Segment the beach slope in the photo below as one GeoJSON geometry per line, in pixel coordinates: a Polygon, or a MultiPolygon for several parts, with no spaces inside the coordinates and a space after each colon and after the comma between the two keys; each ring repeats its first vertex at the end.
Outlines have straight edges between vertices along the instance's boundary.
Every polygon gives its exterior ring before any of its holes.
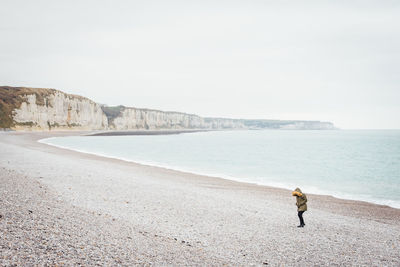
{"type": "Polygon", "coordinates": [[[299,229],[295,201],[288,190],[279,189],[230,181],[214,177],[202,176],[89,155],[41,144],[37,140],[51,136],[70,135],[79,133],[41,133],[7,132],[0,133],[0,248],[0,265],[68,264],[101,265],[163,264],[182,265],[233,265],[237,266],[260,265],[345,265],[400,266],[400,210],[364,202],[337,199],[329,196],[308,195],[309,209],[304,216],[307,227],[299,229]]]}

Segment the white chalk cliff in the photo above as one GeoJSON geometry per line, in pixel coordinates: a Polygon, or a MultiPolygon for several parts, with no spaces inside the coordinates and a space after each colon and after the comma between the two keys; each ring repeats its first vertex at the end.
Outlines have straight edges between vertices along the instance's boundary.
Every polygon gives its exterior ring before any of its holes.
{"type": "Polygon", "coordinates": [[[131,108],[124,108],[120,115],[114,119],[110,122],[110,127],[118,130],[141,129],[190,129],[203,128],[204,126],[203,119],[198,116],[175,112],[165,112],[154,110],[150,110],[131,108]]]}
{"type": "Polygon", "coordinates": [[[101,105],[81,96],[66,94],[59,90],[1,86],[0,91],[0,128],[5,128],[17,130],[128,130],[206,129],[214,130],[221,129],[335,129],[331,122],[307,121],[252,120],[216,118],[205,118],[195,115],[177,112],[167,112],[155,110],[133,108],[121,106],[113,107],[101,105]]]}
{"type": "Polygon", "coordinates": [[[98,104],[86,98],[71,97],[63,93],[57,91],[48,95],[44,99],[44,105],[37,104],[37,98],[35,94],[25,95],[25,101],[21,103],[21,106],[13,111],[13,121],[14,119],[16,129],[36,129],[40,130],[59,129],[68,129],[72,128],[82,130],[98,130],[107,128],[108,124],[107,118],[98,104]]]}
{"type": "MultiPolygon", "coordinates": [[[[176,112],[166,112],[154,110],[120,107],[120,114],[114,119],[110,118],[109,123],[109,128],[119,130],[144,129],[148,130],[165,129],[234,129],[245,128],[242,122],[236,121],[229,119],[214,119],[216,118],[208,119],[195,115],[176,112]]],[[[108,111],[104,108],[106,115],[108,111]]]]}

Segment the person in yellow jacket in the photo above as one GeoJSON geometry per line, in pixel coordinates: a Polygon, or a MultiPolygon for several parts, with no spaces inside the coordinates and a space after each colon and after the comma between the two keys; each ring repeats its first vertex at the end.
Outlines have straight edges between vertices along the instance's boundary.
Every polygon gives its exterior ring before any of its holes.
{"type": "Polygon", "coordinates": [[[298,216],[300,221],[300,225],[297,227],[304,227],[305,225],[303,217],[303,214],[306,210],[307,212],[307,199],[306,194],[302,193],[303,192],[299,189],[301,188],[297,188],[292,192],[292,196],[296,196],[296,205],[298,208],[298,216]]]}

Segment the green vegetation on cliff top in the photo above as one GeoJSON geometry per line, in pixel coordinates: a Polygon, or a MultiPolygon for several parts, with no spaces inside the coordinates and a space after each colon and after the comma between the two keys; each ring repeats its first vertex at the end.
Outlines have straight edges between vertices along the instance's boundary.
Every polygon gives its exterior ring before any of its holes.
{"type": "Polygon", "coordinates": [[[109,123],[110,123],[116,118],[120,116],[125,109],[125,107],[121,105],[117,106],[103,106],[105,105],[101,106],[102,111],[104,112],[107,118],[109,123]]]}
{"type": "Polygon", "coordinates": [[[36,105],[49,105],[45,100],[46,96],[57,91],[57,90],[53,89],[33,88],[20,87],[0,86],[0,128],[10,128],[15,125],[12,116],[12,111],[17,108],[21,106],[22,102],[26,101],[25,95],[36,94],[36,105]]]}
{"type": "MultiPolygon", "coordinates": [[[[36,97],[36,105],[42,105],[51,106],[51,103],[49,102],[47,97],[51,94],[57,93],[61,93],[70,98],[87,99],[81,96],[69,94],[66,94],[60,91],[55,89],[39,88],[17,87],[5,86],[0,86],[0,129],[3,128],[7,129],[12,127],[16,125],[13,119],[13,115],[12,113],[14,109],[18,109],[25,100],[26,102],[26,95],[30,95],[34,94],[36,97]]],[[[18,124],[21,125],[21,123],[18,124]]]]}

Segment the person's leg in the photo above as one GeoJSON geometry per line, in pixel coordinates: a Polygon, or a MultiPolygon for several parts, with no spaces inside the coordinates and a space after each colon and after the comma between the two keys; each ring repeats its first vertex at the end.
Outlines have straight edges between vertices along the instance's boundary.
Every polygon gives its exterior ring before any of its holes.
{"type": "Polygon", "coordinates": [[[304,223],[303,216],[302,216],[304,212],[305,211],[299,211],[298,214],[298,218],[299,216],[300,223],[299,227],[303,227],[305,224],[304,223]]]}
{"type": "Polygon", "coordinates": [[[305,211],[302,211],[301,218],[301,223],[304,227],[305,225],[305,224],[304,220],[303,215],[305,211]]]}

